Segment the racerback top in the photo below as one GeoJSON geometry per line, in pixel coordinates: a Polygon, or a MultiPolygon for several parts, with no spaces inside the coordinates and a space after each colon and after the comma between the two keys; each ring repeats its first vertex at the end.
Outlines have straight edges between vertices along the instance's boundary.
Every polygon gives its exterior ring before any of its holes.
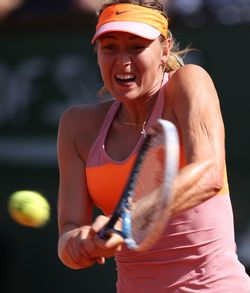
{"type": "MultiPolygon", "coordinates": [[[[139,253],[129,249],[124,245],[123,250],[115,255],[116,260],[118,277],[116,288],[118,293],[199,293],[250,293],[249,279],[242,264],[238,261],[234,236],[234,229],[233,216],[226,177],[225,173],[225,184],[219,194],[197,206],[182,213],[170,219],[163,234],[155,245],[147,251],[139,253]]],[[[98,207],[107,215],[112,214],[126,184],[138,150],[143,140],[142,136],[138,142],[134,150],[125,161],[115,161],[105,152],[105,139],[114,118],[120,106],[120,102],[114,101],[108,112],[101,128],[99,134],[90,151],[86,165],[86,180],[89,193],[94,204],[98,207]]],[[[164,87],[167,86],[168,76],[166,75],[150,117],[146,125],[146,131],[157,119],[162,117],[164,106],[164,87]]],[[[185,165],[185,158],[182,144],[180,147],[180,168],[185,165]]]]}

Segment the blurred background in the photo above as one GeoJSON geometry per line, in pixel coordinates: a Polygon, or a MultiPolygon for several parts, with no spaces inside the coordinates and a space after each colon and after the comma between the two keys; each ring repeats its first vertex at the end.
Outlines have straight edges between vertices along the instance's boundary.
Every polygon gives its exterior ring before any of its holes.
{"type": "MultiPolygon", "coordinates": [[[[105,266],[95,266],[87,270],[74,271],[66,268],[57,258],[57,221],[56,206],[58,182],[58,171],[56,157],[56,143],[57,129],[60,116],[65,109],[72,105],[99,101],[97,94],[102,84],[96,61],[95,53],[90,43],[95,28],[97,7],[100,1],[88,0],[0,0],[0,267],[0,293],[32,292],[41,293],[71,293],[78,289],[84,292],[115,292],[116,275],[114,261],[110,259],[105,266]],[[8,215],[7,202],[11,193],[23,189],[31,189],[43,193],[50,203],[52,210],[51,220],[45,228],[33,229],[18,225],[8,215]]],[[[250,164],[249,152],[250,146],[250,139],[247,135],[247,126],[249,122],[250,97],[249,88],[250,17],[250,0],[175,0],[166,7],[170,20],[170,28],[182,48],[190,45],[198,50],[188,54],[184,62],[198,64],[204,67],[211,75],[219,93],[226,130],[227,164],[235,219],[236,239],[239,257],[249,272],[250,264],[250,216],[249,212],[250,200],[249,194],[250,164]]]]}

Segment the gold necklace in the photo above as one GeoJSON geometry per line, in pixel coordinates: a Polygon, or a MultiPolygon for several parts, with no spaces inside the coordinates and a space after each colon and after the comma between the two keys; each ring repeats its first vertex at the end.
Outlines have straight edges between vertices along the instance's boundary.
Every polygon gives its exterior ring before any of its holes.
{"type": "Polygon", "coordinates": [[[137,127],[140,128],[141,128],[141,129],[140,133],[144,136],[142,137],[146,137],[146,124],[149,117],[151,113],[150,112],[146,120],[143,120],[145,121],[141,124],[139,124],[131,122],[125,121],[121,113],[118,114],[118,115],[120,122],[124,124],[124,125],[137,127]]]}

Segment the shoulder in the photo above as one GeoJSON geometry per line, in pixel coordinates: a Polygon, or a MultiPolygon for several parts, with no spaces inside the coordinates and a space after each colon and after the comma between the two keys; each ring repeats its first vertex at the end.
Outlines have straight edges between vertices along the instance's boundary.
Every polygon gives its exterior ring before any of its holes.
{"type": "Polygon", "coordinates": [[[185,65],[174,72],[170,73],[168,84],[165,89],[165,116],[171,118],[181,129],[186,129],[187,124],[192,125],[198,124],[206,118],[206,121],[211,121],[218,122],[218,126],[222,121],[219,97],[213,82],[207,71],[198,65],[185,65]]]}
{"type": "Polygon", "coordinates": [[[182,67],[175,71],[170,73],[169,78],[169,83],[171,87],[179,87],[177,86],[188,87],[194,85],[199,86],[198,82],[212,82],[211,78],[208,72],[202,67],[198,65],[193,64],[189,64],[182,67]]]}
{"type": "Polygon", "coordinates": [[[79,156],[84,160],[86,160],[90,149],[98,134],[109,108],[114,100],[95,104],[87,104],[79,106],[75,106],[68,109],[61,115],[58,132],[58,148],[65,150],[69,149],[71,153],[77,150],[79,156]]]}
{"type": "Polygon", "coordinates": [[[212,79],[207,71],[199,65],[190,64],[184,66],[180,68],[174,72],[170,73],[168,86],[166,89],[166,94],[172,98],[170,99],[176,102],[180,100],[186,100],[189,102],[198,101],[196,100],[210,101],[213,99],[218,100],[217,93],[212,79]]]}
{"type": "Polygon", "coordinates": [[[74,132],[78,130],[76,129],[81,129],[83,132],[86,128],[87,129],[93,128],[98,126],[98,124],[102,122],[107,112],[113,101],[105,101],[107,102],[89,104],[74,106],[67,109],[62,113],[59,123],[60,127],[65,127],[72,130],[74,132]]]}

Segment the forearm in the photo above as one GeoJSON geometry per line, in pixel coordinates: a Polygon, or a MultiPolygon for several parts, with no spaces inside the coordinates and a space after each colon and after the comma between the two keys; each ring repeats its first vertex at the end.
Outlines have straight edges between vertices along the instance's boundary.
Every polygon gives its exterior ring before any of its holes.
{"type": "Polygon", "coordinates": [[[176,178],[173,189],[173,202],[171,208],[171,215],[173,216],[179,213],[198,205],[217,194],[221,189],[223,185],[223,172],[219,171],[215,163],[208,160],[201,163],[192,163],[183,168],[179,173],[176,178]]]}

